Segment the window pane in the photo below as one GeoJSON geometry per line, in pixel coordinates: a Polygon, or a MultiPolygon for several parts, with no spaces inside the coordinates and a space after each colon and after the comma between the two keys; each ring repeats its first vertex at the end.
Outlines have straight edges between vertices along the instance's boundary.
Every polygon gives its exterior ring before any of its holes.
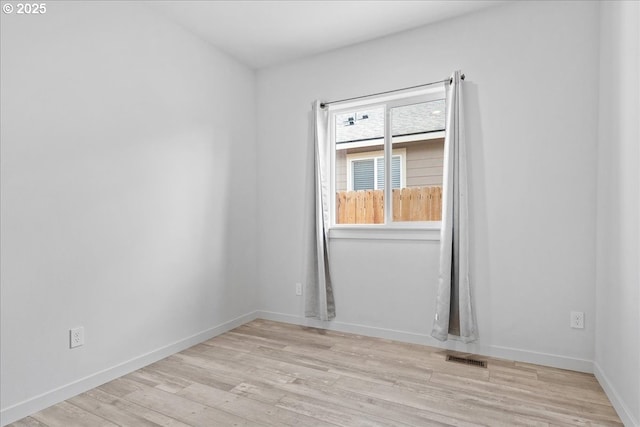
{"type": "Polygon", "coordinates": [[[445,100],[438,100],[390,108],[390,112],[393,146],[393,150],[406,149],[404,163],[399,156],[392,158],[392,214],[393,221],[441,221],[441,204],[445,117],[445,100]],[[404,173],[404,186],[402,178],[404,173]]]}
{"type": "Polygon", "coordinates": [[[441,131],[445,130],[445,99],[402,106],[391,109],[392,133],[393,137],[421,134],[432,132],[441,131]]]}
{"type": "Polygon", "coordinates": [[[384,130],[385,112],[384,108],[379,107],[339,113],[334,116],[335,158],[336,224],[361,224],[384,223],[384,213],[383,190],[379,185],[380,179],[384,180],[384,172],[380,175],[379,166],[384,167],[384,130]]]}
{"type": "Polygon", "coordinates": [[[353,161],[352,168],[353,174],[353,190],[357,191],[360,190],[374,190],[374,159],[368,159],[366,160],[357,160],[353,161]]]}
{"type": "Polygon", "coordinates": [[[337,114],[335,119],[336,125],[336,144],[342,144],[352,142],[359,142],[376,139],[384,139],[384,108],[376,108],[337,114]]]}

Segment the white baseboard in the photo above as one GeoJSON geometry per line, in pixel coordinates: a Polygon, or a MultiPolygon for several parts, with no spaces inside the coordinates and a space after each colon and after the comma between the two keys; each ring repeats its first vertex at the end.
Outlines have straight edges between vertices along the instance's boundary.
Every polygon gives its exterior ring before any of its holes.
{"type": "Polygon", "coordinates": [[[633,415],[625,403],[615,389],[606,375],[597,362],[594,362],[594,374],[622,421],[626,427],[640,427],[640,422],[633,415]]]}
{"type": "Polygon", "coordinates": [[[591,360],[554,354],[537,352],[530,350],[517,349],[506,347],[491,345],[493,346],[485,346],[488,350],[488,356],[505,359],[557,368],[570,370],[587,373],[593,373],[593,361],[591,360]]]}
{"type": "Polygon", "coordinates": [[[325,321],[293,315],[266,311],[257,311],[257,317],[269,320],[277,321],[338,331],[394,340],[452,350],[462,351],[492,357],[517,361],[589,373],[593,373],[593,362],[589,360],[564,356],[498,346],[477,344],[473,343],[468,344],[452,339],[446,342],[438,341],[429,335],[342,322],[333,320],[325,321]]]}
{"type": "Polygon", "coordinates": [[[251,312],[165,346],[75,381],[0,410],[0,426],[4,426],[60,402],[127,374],[176,353],[221,334],[257,318],[257,312],[251,312]]]}

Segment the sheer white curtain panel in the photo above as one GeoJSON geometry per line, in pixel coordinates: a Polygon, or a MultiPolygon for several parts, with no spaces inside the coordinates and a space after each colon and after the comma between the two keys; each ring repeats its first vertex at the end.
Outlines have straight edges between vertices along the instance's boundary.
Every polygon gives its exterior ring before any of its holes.
{"type": "Polygon", "coordinates": [[[467,164],[465,141],[463,107],[463,85],[460,71],[455,71],[446,89],[447,120],[446,124],[444,150],[442,216],[440,248],[440,264],[435,316],[431,335],[438,340],[446,341],[450,334],[459,336],[463,342],[471,342],[477,340],[477,327],[473,310],[469,277],[468,199],[467,164]]]}
{"type": "Polygon", "coordinates": [[[314,175],[315,179],[314,192],[314,210],[313,233],[308,233],[311,237],[306,244],[307,258],[305,280],[305,315],[323,320],[330,320],[335,317],[335,306],[329,264],[328,234],[330,217],[329,207],[330,151],[328,111],[320,106],[320,101],[314,101],[313,106],[313,123],[312,142],[314,149],[314,175]]]}

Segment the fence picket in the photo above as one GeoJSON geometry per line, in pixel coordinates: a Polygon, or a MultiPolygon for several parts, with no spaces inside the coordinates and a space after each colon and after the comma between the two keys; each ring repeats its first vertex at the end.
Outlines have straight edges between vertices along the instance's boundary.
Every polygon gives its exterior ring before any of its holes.
{"type": "Polygon", "coordinates": [[[393,221],[401,221],[402,208],[401,205],[401,189],[393,189],[392,192],[392,199],[393,213],[392,217],[393,221]]]}
{"type": "Polygon", "coordinates": [[[373,190],[367,190],[365,193],[364,208],[365,212],[364,213],[364,219],[365,217],[364,223],[369,224],[374,223],[374,205],[373,190]]]}
{"type": "Polygon", "coordinates": [[[401,193],[401,204],[402,208],[401,215],[401,221],[411,221],[411,216],[412,188],[402,188],[401,193]]]}
{"type": "Polygon", "coordinates": [[[356,206],[355,210],[356,214],[356,223],[360,224],[365,223],[364,209],[365,193],[364,191],[359,191],[357,192],[356,193],[356,206]]]}
{"type": "Polygon", "coordinates": [[[355,192],[347,192],[345,202],[346,213],[345,215],[346,219],[345,223],[352,224],[356,223],[356,205],[355,192]]]}
{"type": "Polygon", "coordinates": [[[374,203],[373,208],[374,206],[374,224],[380,224],[384,223],[384,195],[383,191],[374,191],[373,193],[374,203]]]}
{"type": "Polygon", "coordinates": [[[336,223],[341,224],[347,223],[346,214],[347,210],[346,205],[346,199],[347,197],[346,192],[338,192],[336,195],[336,203],[337,207],[336,218],[336,223]]]}

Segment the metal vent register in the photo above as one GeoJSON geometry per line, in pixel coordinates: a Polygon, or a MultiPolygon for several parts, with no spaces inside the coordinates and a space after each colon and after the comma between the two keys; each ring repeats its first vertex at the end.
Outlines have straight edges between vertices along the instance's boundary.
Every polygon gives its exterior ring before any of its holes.
{"type": "Polygon", "coordinates": [[[446,357],[446,361],[448,361],[467,365],[471,366],[475,366],[485,368],[487,367],[487,362],[485,361],[470,358],[456,357],[458,356],[448,355],[446,357]]]}

